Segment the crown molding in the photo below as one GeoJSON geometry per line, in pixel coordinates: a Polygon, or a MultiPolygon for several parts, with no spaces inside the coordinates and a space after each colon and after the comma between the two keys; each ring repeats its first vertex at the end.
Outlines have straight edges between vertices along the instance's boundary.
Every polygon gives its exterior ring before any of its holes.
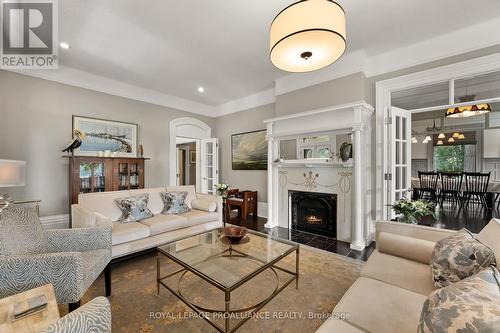
{"type": "Polygon", "coordinates": [[[500,18],[497,18],[445,34],[437,36],[433,38],[401,48],[396,49],[368,58],[366,64],[364,72],[367,77],[375,76],[440,60],[493,46],[500,44],[500,37],[492,31],[497,31],[500,24],[500,18]]]}
{"type": "Polygon", "coordinates": [[[240,99],[231,101],[223,104],[217,107],[218,111],[217,116],[221,116],[242,111],[269,104],[274,103],[276,99],[275,89],[273,88],[271,89],[265,90],[245,97],[240,99]]]}
{"type": "Polygon", "coordinates": [[[16,73],[52,81],[108,94],[148,103],[184,111],[211,117],[215,117],[217,113],[216,107],[196,102],[171,95],[133,85],[65,66],[59,65],[58,70],[9,70],[16,73]]]}
{"type": "Polygon", "coordinates": [[[454,56],[500,44],[500,37],[494,33],[500,25],[500,17],[461,29],[401,48],[389,51],[378,55],[370,56],[363,50],[347,53],[336,63],[324,69],[313,72],[292,74],[276,79],[274,88],[269,89],[216,106],[209,105],[129,84],[65,66],[60,65],[58,70],[17,70],[13,72],[118,96],[211,117],[217,117],[250,109],[275,102],[276,96],[336,79],[352,74],[362,72],[368,77],[384,74],[454,56]]]}
{"type": "Polygon", "coordinates": [[[312,72],[291,74],[283,77],[276,80],[276,95],[281,95],[293,91],[301,89],[356,73],[365,71],[366,53],[362,50],[358,51],[346,54],[335,63],[323,69],[312,72]]]}

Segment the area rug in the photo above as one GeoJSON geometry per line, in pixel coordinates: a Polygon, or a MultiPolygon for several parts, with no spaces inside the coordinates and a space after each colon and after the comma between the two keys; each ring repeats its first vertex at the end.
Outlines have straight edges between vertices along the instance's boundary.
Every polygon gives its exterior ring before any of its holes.
{"type": "MultiPolygon", "coordinates": [[[[293,282],[260,310],[259,315],[253,317],[237,330],[237,332],[314,332],[328,317],[343,295],[359,276],[364,262],[301,245],[300,260],[300,276],[298,290],[293,282]]],[[[202,319],[194,317],[192,311],[165,288],[161,287],[159,296],[156,291],[156,255],[152,253],[114,264],[112,275],[112,295],[109,299],[112,305],[112,318],[113,332],[137,332],[141,333],[158,332],[218,332],[202,319]]],[[[276,284],[276,278],[271,270],[264,272],[241,288],[232,295],[234,307],[242,307],[254,304],[268,296],[273,290],[276,284]]],[[[181,284],[181,290],[188,299],[203,306],[220,308],[224,303],[224,294],[205,282],[191,275],[187,275],[181,284]]],[[[104,293],[104,282],[101,276],[82,299],[82,304],[104,293]]],[[[293,269],[295,263],[294,254],[284,260],[281,266],[293,269]]],[[[162,269],[176,268],[172,262],[162,261],[162,269]]],[[[233,326],[241,317],[233,316],[230,321],[233,326]]],[[[171,286],[177,287],[176,280],[169,281],[171,286]]],[[[286,274],[280,274],[280,280],[286,278],[286,274]]],[[[223,319],[219,319],[218,324],[223,325],[223,319]]]]}

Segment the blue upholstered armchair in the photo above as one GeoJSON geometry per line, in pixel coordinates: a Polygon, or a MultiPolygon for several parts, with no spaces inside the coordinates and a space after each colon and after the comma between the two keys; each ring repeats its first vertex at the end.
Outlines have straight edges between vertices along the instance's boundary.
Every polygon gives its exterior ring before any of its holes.
{"type": "Polygon", "coordinates": [[[107,267],[111,259],[111,226],[96,228],[45,230],[42,226],[37,214],[33,209],[26,207],[10,207],[0,213],[0,298],[8,296],[50,283],[54,286],[56,297],[59,304],[69,303],[70,311],[78,307],[82,296],[101,273],[105,270],[106,296],[110,295],[110,272],[107,267]]]}
{"type": "Polygon", "coordinates": [[[111,310],[109,301],[103,297],[97,297],[76,310],[63,317],[40,333],[86,333],[90,332],[97,333],[111,333],[112,331],[111,310]]]}

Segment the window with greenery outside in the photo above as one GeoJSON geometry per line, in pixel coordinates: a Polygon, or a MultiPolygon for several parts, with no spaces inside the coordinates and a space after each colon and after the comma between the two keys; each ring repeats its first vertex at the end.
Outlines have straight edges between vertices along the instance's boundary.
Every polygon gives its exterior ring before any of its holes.
{"type": "Polygon", "coordinates": [[[437,171],[442,172],[464,172],[464,167],[465,145],[451,145],[449,146],[438,146],[434,147],[434,157],[435,167],[437,171]]]}

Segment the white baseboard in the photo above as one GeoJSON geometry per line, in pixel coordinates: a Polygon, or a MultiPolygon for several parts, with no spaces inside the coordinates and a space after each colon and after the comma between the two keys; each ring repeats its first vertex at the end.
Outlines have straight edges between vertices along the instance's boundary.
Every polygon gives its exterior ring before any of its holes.
{"type": "Polygon", "coordinates": [[[69,214],[63,214],[59,215],[56,215],[41,217],[40,220],[44,228],[49,229],[60,229],[69,228],[70,216],[69,214]]]}
{"type": "Polygon", "coordinates": [[[257,215],[260,217],[267,218],[268,216],[268,207],[267,203],[263,202],[258,202],[257,207],[257,215]]]}

